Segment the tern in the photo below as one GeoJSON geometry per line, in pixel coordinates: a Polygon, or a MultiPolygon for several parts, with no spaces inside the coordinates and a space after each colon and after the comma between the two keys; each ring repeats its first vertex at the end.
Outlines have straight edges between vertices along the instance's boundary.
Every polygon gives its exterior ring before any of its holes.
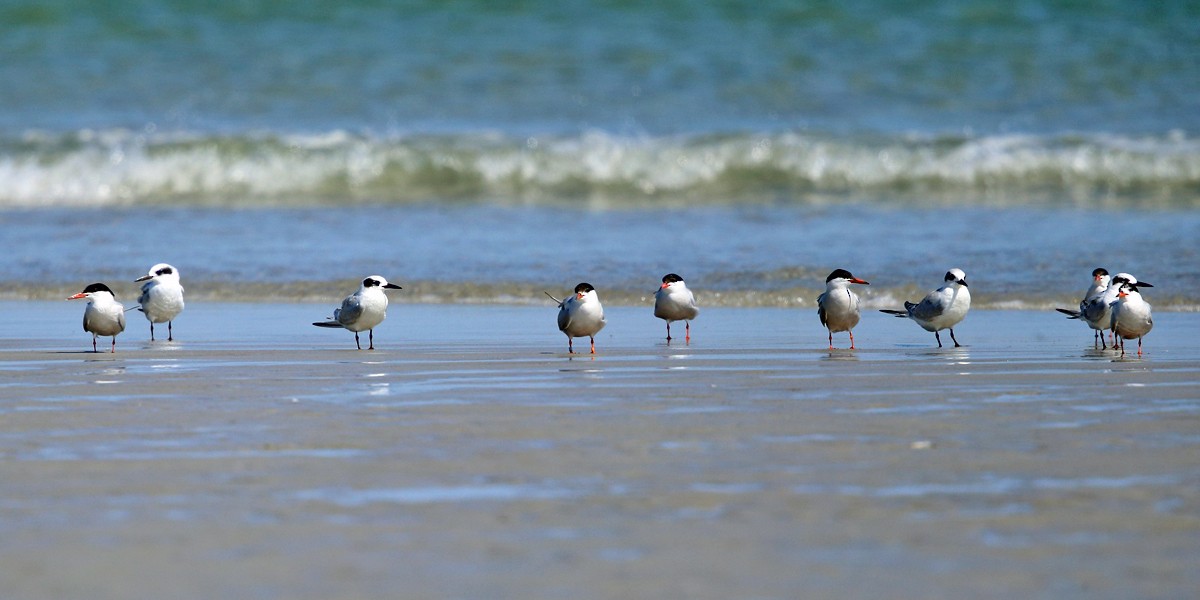
{"type": "MultiPolygon", "coordinates": [[[[1065,309],[1057,309],[1072,318],[1079,318],[1088,324],[1092,328],[1098,331],[1102,350],[1108,348],[1105,342],[1103,331],[1107,330],[1111,332],[1113,325],[1114,308],[1118,300],[1119,292],[1124,285],[1129,284],[1144,287],[1155,287],[1147,282],[1138,282],[1135,276],[1125,273],[1119,273],[1112,277],[1105,289],[1100,293],[1084,300],[1081,304],[1078,313],[1065,309]]],[[[1117,349],[1117,342],[1114,338],[1112,348],[1117,349]]]]}
{"type": "Polygon", "coordinates": [[[905,302],[905,311],[883,309],[882,312],[902,318],[910,318],[927,331],[934,332],[939,348],[943,346],[938,331],[948,328],[955,347],[961,347],[954,336],[953,327],[964,319],[970,307],[970,294],[964,273],[961,269],[952,268],[944,276],[944,285],[928,294],[920,303],[905,302]]]}
{"type": "Polygon", "coordinates": [[[183,297],[184,289],[181,285],[179,271],[167,263],[160,263],[151,267],[147,275],[138,278],[134,282],[144,282],[138,302],[140,310],[150,323],[151,341],[154,341],[154,324],[166,322],[168,325],[168,341],[173,341],[172,323],[174,318],[182,312],[185,306],[183,297]]]}
{"type": "Polygon", "coordinates": [[[849,287],[850,284],[870,285],[867,281],[855,277],[848,271],[840,268],[831,272],[826,280],[826,291],[817,297],[818,315],[822,325],[828,328],[829,349],[833,350],[832,333],[846,331],[850,336],[850,349],[855,349],[852,328],[860,321],[859,298],[849,287]]]}
{"type": "Polygon", "coordinates": [[[591,354],[595,354],[594,336],[604,327],[606,323],[602,306],[595,289],[591,284],[584,282],[577,284],[572,295],[560,300],[547,292],[543,292],[558,303],[559,310],[557,318],[558,328],[568,337],[569,353],[573,353],[573,337],[589,337],[591,344],[591,354]]]}
{"type": "Polygon", "coordinates": [[[669,345],[672,338],[670,334],[670,322],[681,320],[685,321],[685,343],[690,343],[690,320],[695,319],[698,314],[698,308],[693,294],[687,287],[682,277],[674,273],[669,273],[663,277],[661,286],[655,293],[654,316],[666,321],[667,335],[666,339],[669,345]]]}
{"type": "Polygon", "coordinates": [[[85,310],[83,320],[83,331],[93,334],[93,351],[97,352],[97,336],[112,336],[111,352],[115,353],[115,340],[117,335],[124,331],[126,323],[124,314],[125,310],[122,304],[116,301],[113,293],[109,287],[102,283],[94,283],[89,285],[81,292],[67,298],[69,300],[88,298],[89,301],[85,310]]]}
{"type": "MultiPolygon", "coordinates": [[[[1118,294],[1123,283],[1112,283],[1101,293],[1088,299],[1081,303],[1078,316],[1069,318],[1078,318],[1084,321],[1090,327],[1097,330],[1100,343],[1102,349],[1107,349],[1103,332],[1112,328],[1113,309],[1118,300],[1118,294]]],[[[1116,348],[1116,340],[1112,346],[1116,348]]],[[[1063,308],[1059,312],[1065,312],[1063,308]]]]}
{"type": "Polygon", "coordinates": [[[1103,295],[1110,286],[1111,278],[1107,270],[1103,268],[1095,268],[1092,273],[1092,283],[1086,291],[1084,296],[1079,305],[1079,310],[1056,308],[1058,312],[1068,315],[1068,319],[1079,319],[1083,321],[1094,330],[1094,343],[1099,342],[1102,348],[1106,347],[1102,331],[1107,329],[1108,323],[1100,323],[1089,319],[1084,316],[1088,306],[1097,298],[1103,295]]]}
{"type": "Polygon", "coordinates": [[[1138,342],[1138,357],[1142,356],[1142,338],[1153,328],[1153,321],[1151,313],[1151,305],[1143,299],[1137,288],[1143,284],[1122,283],[1117,295],[1118,299],[1112,310],[1112,329],[1115,333],[1119,342],[1122,356],[1124,355],[1124,340],[1137,338],[1138,342]]]}
{"type": "Polygon", "coordinates": [[[359,332],[366,330],[369,334],[369,350],[374,350],[373,341],[373,329],[385,320],[389,301],[383,289],[402,289],[401,286],[390,283],[382,276],[374,275],[364,278],[358,291],[345,298],[339,308],[335,310],[331,319],[323,322],[313,322],[314,326],[333,328],[343,328],[354,332],[357,348],[361,350],[359,332]]]}

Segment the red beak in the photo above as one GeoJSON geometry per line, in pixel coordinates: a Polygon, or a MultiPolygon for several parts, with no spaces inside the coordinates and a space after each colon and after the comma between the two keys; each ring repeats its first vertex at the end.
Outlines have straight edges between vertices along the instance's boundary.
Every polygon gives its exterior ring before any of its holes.
{"type": "Polygon", "coordinates": [[[81,292],[67,298],[68,300],[75,299],[81,299],[86,298],[86,294],[85,294],[81,292]]]}
{"type": "Polygon", "coordinates": [[[850,280],[851,283],[869,285],[869,282],[856,278],[850,280]]]}

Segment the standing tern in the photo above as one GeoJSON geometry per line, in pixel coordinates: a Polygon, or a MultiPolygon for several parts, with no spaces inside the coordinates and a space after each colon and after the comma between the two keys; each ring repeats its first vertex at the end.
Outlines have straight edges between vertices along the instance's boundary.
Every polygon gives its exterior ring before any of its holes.
{"type": "Polygon", "coordinates": [[[654,316],[666,321],[667,337],[667,344],[671,342],[670,325],[672,321],[685,320],[685,343],[690,343],[690,320],[695,319],[698,314],[698,308],[693,294],[687,287],[682,277],[674,273],[669,273],[662,278],[662,284],[655,294],[654,316]]]}
{"type": "Polygon", "coordinates": [[[1154,327],[1151,312],[1151,305],[1143,299],[1137,288],[1143,284],[1122,283],[1118,294],[1118,299],[1113,308],[1112,327],[1120,344],[1121,354],[1124,355],[1124,340],[1138,338],[1138,357],[1142,356],[1142,338],[1154,327]]]}
{"type": "Polygon", "coordinates": [[[964,273],[961,269],[952,268],[944,276],[944,285],[928,294],[919,304],[905,301],[905,311],[883,309],[882,312],[902,318],[910,318],[927,331],[934,332],[939,348],[943,346],[938,331],[948,328],[955,347],[961,347],[954,336],[953,327],[964,319],[970,307],[970,295],[964,273]]]}
{"type": "Polygon", "coordinates": [[[1103,295],[1110,286],[1111,278],[1107,270],[1103,268],[1095,268],[1092,273],[1092,283],[1086,291],[1084,296],[1079,305],[1079,310],[1056,308],[1058,312],[1068,315],[1068,319],[1079,319],[1083,321],[1094,330],[1094,343],[1099,342],[1102,348],[1106,347],[1102,331],[1107,328],[1107,323],[1101,324],[1088,319],[1084,317],[1085,311],[1090,302],[1103,295]]]}
{"type": "Polygon", "coordinates": [[[168,326],[168,341],[173,341],[172,323],[174,318],[183,311],[185,306],[183,296],[184,289],[181,285],[179,271],[167,263],[160,263],[151,267],[147,275],[138,278],[134,282],[144,282],[138,302],[143,313],[150,323],[151,341],[154,341],[154,324],[166,322],[168,326]]]}
{"type": "Polygon", "coordinates": [[[359,290],[345,298],[339,308],[335,310],[331,319],[323,322],[313,322],[314,326],[333,328],[343,328],[354,332],[357,348],[361,350],[359,332],[365,330],[369,332],[369,350],[373,350],[373,329],[385,320],[389,301],[383,289],[402,289],[401,286],[389,283],[383,276],[373,275],[362,280],[359,290]]]}
{"type": "MultiPolygon", "coordinates": [[[[1088,324],[1092,328],[1098,331],[1101,350],[1109,347],[1105,341],[1103,331],[1112,331],[1114,310],[1119,298],[1119,293],[1122,287],[1127,284],[1144,287],[1154,287],[1147,282],[1138,282],[1135,276],[1126,273],[1119,273],[1112,277],[1105,289],[1098,294],[1085,299],[1081,304],[1078,313],[1065,309],[1056,309],[1072,318],[1078,318],[1088,324]]],[[[1112,348],[1117,349],[1117,342],[1114,338],[1112,348]]]]}
{"type": "Polygon", "coordinates": [[[840,268],[831,272],[826,280],[826,291],[817,297],[818,313],[821,323],[828,329],[829,349],[833,350],[832,333],[846,331],[850,336],[850,349],[855,349],[852,328],[860,321],[859,298],[849,287],[850,284],[870,285],[867,281],[855,277],[848,271],[840,268]]]}
{"type": "Polygon", "coordinates": [[[115,300],[114,294],[109,287],[102,283],[94,283],[89,285],[81,292],[67,298],[68,300],[81,299],[87,298],[89,300],[84,312],[83,323],[84,331],[93,334],[93,351],[97,352],[97,336],[112,336],[111,352],[115,353],[115,336],[124,331],[126,324],[123,305],[115,300]]]}
{"type": "MultiPolygon", "coordinates": [[[[1119,283],[1112,283],[1101,293],[1088,299],[1081,303],[1078,317],[1070,317],[1080,319],[1098,332],[1101,349],[1108,349],[1105,340],[1104,331],[1111,330],[1113,310],[1117,302],[1120,289],[1123,284],[1119,283]]],[[[1113,347],[1116,348],[1116,341],[1113,341],[1113,347]]],[[[1061,313],[1064,309],[1059,309],[1061,313]]]]}
{"type": "Polygon", "coordinates": [[[558,328],[568,337],[569,353],[573,353],[573,337],[589,337],[591,344],[591,354],[595,354],[594,336],[604,327],[606,323],[602,306],[595,289],[591,284],[584,282],[578,284],[574,289],[574,293],[565,299],[560,300],[547,292],[543,292],[558,303],[559,310],[557,318],[558,328]]]}

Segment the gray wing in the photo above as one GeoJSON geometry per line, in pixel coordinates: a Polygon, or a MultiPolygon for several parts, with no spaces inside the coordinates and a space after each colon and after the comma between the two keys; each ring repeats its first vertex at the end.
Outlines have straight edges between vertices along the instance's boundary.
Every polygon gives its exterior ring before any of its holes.
{"type": "Polygon", "coordinates": [[[1096,297],[1091,300],[1081,305],[1081,314],[1088,322],[1098,322],[1104,315],[1105,311],[1109,309],[1102,297],[1096,297]]]}
{"type": "Polygon", "coordinates": [[[149,301],[149,291],[153,286],[155,282],[153,281],[148,281],[141,287],[141,291],[140,295],[138,299],[138,304],[143,305],[149,301]]]}
{"type": "Polygon", "coordinates": [[[827,326],[827,318],[825,310],[823,305],[828,292],[819,295],[817,299],[818,309],[818,314],[820,321],[823,326],[827,326]]]}
{"type": "Polygon", "coordinates": [[[560,309],[557,318],[558,327],[561,331],[565,331],[568,327],[570,323],[570,313],[564,303],[560,305],[560,309]]]}
{"type": "Polygon", "coordinates": [[[335,319],[344,326],[348,326],[353,324],[359,319],[363,312],[363,307],[361,303],[361,296],[355,294],[345,298],[339,310],[335,312],[335,319]]]}
{"type": "Polygon", "coordinates": [[[906,302],[906,308],[908,309],[910,316],[917,319],[926,320],[934,319],[944,313],[946,305],[939,292],[940,290],[929,294],[920,303],[915,305],[906,302]]]}

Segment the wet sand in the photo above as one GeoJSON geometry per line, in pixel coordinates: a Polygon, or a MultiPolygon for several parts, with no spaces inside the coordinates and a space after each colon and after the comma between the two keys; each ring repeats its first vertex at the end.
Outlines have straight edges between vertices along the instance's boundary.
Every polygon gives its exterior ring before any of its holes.
{"type": "Polygon", "coordinates": [[[352,334],[308,326],[329,312],[328,305],[192,304],[175,325],[177,342],[149,344],[147,323],[133,312],[115,355],[90,353],[90,338],[77,328],[83,306],[64,302],[0,303],[0,586],[6,598],[794,598],[798,597],[1047,598],[1180,598],[1200,590],[1200,346],[1200,313],[1159,313],[1143,359],[1092,350],[1089,330],[1052,313],[975,310],[955,333],[968,347],[940,349],[914,323],[868,314],[855,332],[859,351],[829,351],[813,310],[705,309],[693,327],[693,343],[664,345],[662,325],[644,308],[612,307],[595,356],[568,356],[551,307],[394,305],[372,352],[355,352],[352,334]]]}

